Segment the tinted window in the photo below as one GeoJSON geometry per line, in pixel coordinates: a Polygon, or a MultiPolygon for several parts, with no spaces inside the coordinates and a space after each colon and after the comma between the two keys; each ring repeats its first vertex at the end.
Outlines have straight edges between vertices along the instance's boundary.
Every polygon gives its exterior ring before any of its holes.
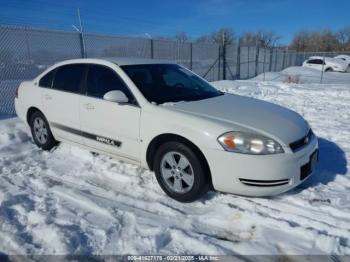
{"type": "Polygon", "coordinates": [[[163,77],[166,85],[169,86],[176,86],[187,87],[191,87],[191,82],[190,78],[186,77],[187,76],[180,71],[172,70],[168,70],[164,73],[163,77]]]}
{"type": "Polygon", "coordinates": [[[87,95],[93,97],[102,98],[108,92],[114,90],[119,90],[123,92],[128,97],[129,101],[133,102],[134,100],[130,92],[124,83],[114,71],[106,67],[98,65],[90,65],[88,71],[86,86],[86,91],[87,95]]]}
{"type": "Polygon", "coordinates": [[[80,85],[83,74],[84,73],[85,65],[81,64],[73,64],[71,65],[67,65],[59,67],[56,72],[54,80],[53,88],[56,89],[75,93],[79,93],[80,89],[80,85]]]}
{"type": "Polygon", "coordinates": [[[39,82],[39,86],[44,87],[50,88],[52,87],[52,83],[55,70],[53,70],[51,71],[41,78],[39,82]]]}
{"type": "Polygon", "coordinates": [[[322,65],[323,64],[323,60],[319,59],[312,59],[310,60],[306,63],[311,64],[321,64],[322,65]]]}
{"type": "Polygon", "coordinates": [[[222,95],[223,93],[219,91],[208,83],[188,70],[181,67],[175,64],[145,64],[141,65],[128,65],[122,66],[122,68],[136,85],[148,101],[157,103],[158,104],[169,102],[190,101],[205,99],[222,95]]]}

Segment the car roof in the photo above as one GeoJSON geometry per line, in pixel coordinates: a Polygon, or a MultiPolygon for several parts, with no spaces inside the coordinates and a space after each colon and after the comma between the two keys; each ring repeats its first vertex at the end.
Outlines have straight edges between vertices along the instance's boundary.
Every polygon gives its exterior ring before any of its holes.
{"type": "Polygon", "coordinates": [[[338,62],[340,61],[336,59],[331,57],[316,56],[312,56],[307,59],[308,60],[315,59],[319,59],[323,60],[324,59],[325,61],[334,62],[338,62]]]}
{"type": "Polygon", "coordinates": [[[151,64],[175,64],[175,62],[167,60],[159,59],[136,58],[118,57],[104,57],[102,58],[88,58],[72,59],[59,62],[59,64],[64,64],[85,63],[92,63],[96,62],[107,61],[116,64],[120,66],[126,65],[130,65],[151,64]]]}
{"type": "Polygon", "coordinates": [[[119,66],[130,65],[152,64],[176,64],[176,62],[160,59],[135,58],[117,57],[109,57],[107,58],[82,58],[65,60],[58,62],[53,65],[49,67],[35,78],[36,81],[46,74],[51,70],[60,66],[72,64],[86,63],[90,63],[92,64],[96,63],[98,64],[107,62],[115,64],[119,66]]]}
{"type": "Polygon", "coordinates": [[[176,63],[168,60],[158,59],[136,58],[133,58],[119,57],[117,58],[104,58],[104,59],[109,61],[118,65],[130,65],[149,64],[172,64],[176,63]]]}
{"type": "Polygon", "coordinates": [[[308,58],[308,60],[311,59],[319,59],[324,60],[322,59],[329,60],[333,60],[334,62],[334,58],[332,57],[328,57],[324,56],[326,57],[320,56],[312,56],[308,58]]]}

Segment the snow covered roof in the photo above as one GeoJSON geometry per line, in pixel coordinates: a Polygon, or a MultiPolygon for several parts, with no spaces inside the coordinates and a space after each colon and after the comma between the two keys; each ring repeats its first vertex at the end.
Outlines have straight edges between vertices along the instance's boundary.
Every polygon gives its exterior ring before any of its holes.
{"type": "Polygon", "coordinates": [[[56,64],[59,65],[77,63],[91,63],[105,61],[111,62],[120,66],[125,65],[129,65],[150,64],[174,64],[175,62],[167,60],[157,59],[137,58],[117,57],[103,57],[99,58],[83,58],[66,60],[62,61],[56,64]]]}
{"type": "Polygon", "coordinates": [[[146,64],[172,64],[176,63],[168,60],[156,59],[138,58],[130,58],[122,57],[118,57],[116,58],[100,58],[106,60],[107,60],[116,64],[121,65],[127,65],[146,64]]]}

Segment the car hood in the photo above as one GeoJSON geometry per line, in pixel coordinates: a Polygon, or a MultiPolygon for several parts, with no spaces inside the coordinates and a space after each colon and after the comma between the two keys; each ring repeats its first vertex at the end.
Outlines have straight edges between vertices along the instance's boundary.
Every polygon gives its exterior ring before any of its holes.
{"type": "Polygon", "coordinates": [[[287,145],[301,138],[307,134],[309,128],[308,124],[300,115],[295,112],[278,105],[253,98],[229,94],[225,94],[214,98],[213,98],[190,102],[178,103],[171,106],[174,110],[184,112],[205,118],[223,122],[250,129],[256,132],[271,136],[280,140],[287,145]]]}
{"type": "Polygon", "coordinates": [[[338,59],[340,60],[336,59],[335,60],[337,61],[326,61],[326,64],[333,66],[336,66],[341,68],[345,70],[347,69],[348,63],[345,62],[345,61],[338,59]]]}

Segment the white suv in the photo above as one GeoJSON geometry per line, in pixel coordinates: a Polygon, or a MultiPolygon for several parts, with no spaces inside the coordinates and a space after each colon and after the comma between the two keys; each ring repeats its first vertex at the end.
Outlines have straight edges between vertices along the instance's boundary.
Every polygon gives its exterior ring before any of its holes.
{"type": "Polygon", "coordinates": [[[136,164],[154,170],[161,188],[174,199],[185,202],[193,201],[210,189],[238,194],[254,196],[274,195],[289,190],[304,181],[313,171],[317,158],[318,143],[307,122],[298,114],[280,106],[251,98],[220,92],[203,79],[183,67],[176,64],[162,61],[138,59],[76,59],[62,62],[52,66],[32,81],[23,82],[18,89],[15,103],[18,116],[29,125],[35,143],[44,150],[49,150],[60,141],[68,142],[136,164]]]}

